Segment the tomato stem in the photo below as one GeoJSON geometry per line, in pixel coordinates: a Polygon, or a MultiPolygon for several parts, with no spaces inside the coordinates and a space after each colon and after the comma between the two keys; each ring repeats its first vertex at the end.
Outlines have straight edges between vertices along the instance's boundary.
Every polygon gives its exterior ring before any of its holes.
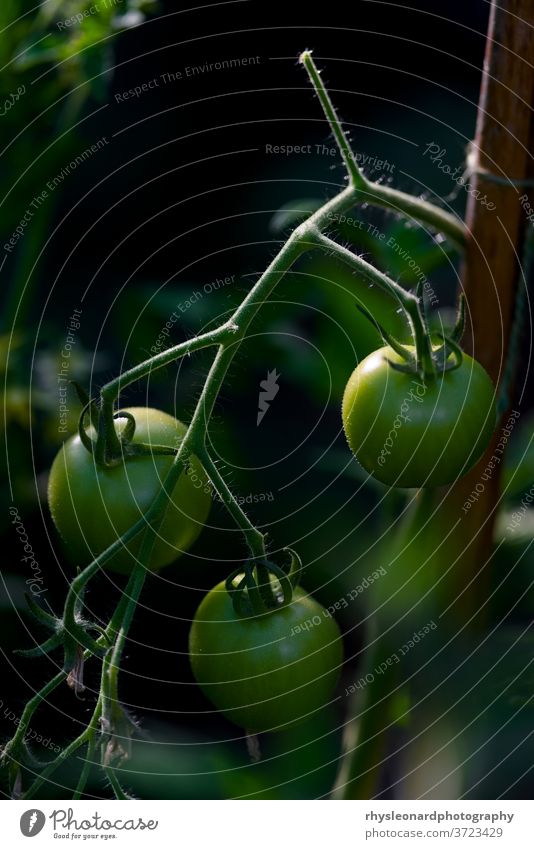
{"type": "Polygon", "coordinates": [[[300,55],[299,60],[306,70],[321,104],[323,111],[329,123],[342,157],[351,182],[352,186],[359,189],[367,189],[367,181],[357,163],[350,145],[334,107],[328,92],[321,79],[320,74],[312,58],[311,51],[307,50],[300,55]]]}
{"type": "Polygon", "coordinates": [[[392,187],[368,180],[357,164],[353,153],[331,100],[311,55],[311,51],[307,50],[301,54],[299,61],[305,68],[318,97],[339,149],[349,176],[351,185],[357,193],[359,201],[386,208],[428,225],[437,232],[445,235],[460,249],[465,246],[467,230],[461,219],[424,200],[398,190],[392,187]]]}
{"type": "Polygon", "coordinates": [[[114,415],[114,404],[103,397],[102,404],[99,417],[97,439],[95,449],[95,458],[96,462],[102,465],[106,465],[116,458],[122,456],[120,441],[116,433],[114,415]]]}
{"type": "Polygon", "coordinates": [[[422,312],[420,299],[406,290],[382,272],[363,259],[316,229],[311,236],[316,246],[325,250],[337,257],[353,268],[359,273],[384,289],[398,301],[407,314],[412,329],[416,351],[416,370],[423,376],[429,378],[435,377],[436,371],[432,356],[432,348],[431,341],[422,312]]]}
{"type": "Polygon", "coordinates": [[[252,557],[266,557],[265,542],[265,535],[255,527],[241,508],[216,465],[207,449],[203,446],[197,449],[197,455],[215,489],[221,497],[225,505],[243,534],[250,550],[252,557]]]}
{"type": "Polygon", "coordinates": [[[422,312],[419,299],[412,299],[405,302],[404,307],[410,319],[413,332],[416,351],[416,367],[422,378],[429,379],[434,379],[436,375],[436,370],[432,354],[432,345],[422,312]]]}

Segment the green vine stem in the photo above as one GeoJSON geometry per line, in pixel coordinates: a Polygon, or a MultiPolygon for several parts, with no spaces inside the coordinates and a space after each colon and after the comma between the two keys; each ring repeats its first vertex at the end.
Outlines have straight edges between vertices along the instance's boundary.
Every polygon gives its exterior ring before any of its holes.
{"type": "Polygon", "coordinates": [[[413,334],[416,351],[416,364],[417,370],[427,377],[435,377],[435,369],[432,357],[432,347],[430,338],[425,325],[419,298],[404,289],[400,285],[346,248],[340,245],[322,233],[318,231],[313,235],[318,246],[336,256],[352,267],[358,272],[386,290],[397,299],[405,311],[409,319],[413,334]]]}
{"type": "MultiPolygon", "coordinates": [[[[123,646],[126,633],[132,618],[146,575],[146,571],[141,562],[142,550],[139,551],[139,561],[131,575],[126,588],[107,627],[105,636],[101,641],[111,641],[114,635],[121,636],[121,645],[123,646]],[[127,622],[126,632],[123,628],[127,622]]],[[[104,659],[102,665],[100,694],[89,723],[82,733],[67,746],[69,757],[85,744],[88,743],[87,763],[91,751],[94,751],[94,739],[103,714],[103,702],[110,689],[110,654],[104,659]]],[[[27,799],[32,798],[45,781],[66,760],[63,750],[56,759],[46,766],[42,773],[38,776],[23,796],[27,799]]],[[[58,674],[34,696],[31,711],[26,718],[28,722],[40,703],[58,686],[66,679],[67,673],[63,671],[58,674]]],[[[81,793],[87,779],[86,774],[82,784],[83,770],[77,789],[81,793]]],[[[83,655],[87,660],[92,654],[87,650],[83,655]]],[[[16,734],[10,743],[15,743],[16,734]]],[[[22,739],[25,733],[20,729],[22,739]]],[[[111,689],[117,690],[112,683],[111,689]]],[[[31,701],[25,708],[30,708],[31,701]]],[[[7,746],[3,752],[6,754],[7,746]]]]}
{"type": "MultiPolygon", "coordinates": [[[[102,462],[123,450],[116,434],[114,420],[121,390],[132,383],[148,376],[155,370],[206,347],[216,347],[216,352],[188,427],[158,494],[142,518],[88,565],[71,583],[61,623],[64,631],[85,645],[84,660],[94,656],[96,647],[107,650],[102,661],[100,692],[92,716],[84,730],[35,779],[25,794],[25,798],[32,798],[48,777],[82,746],[87,745],[87,753],[74,797],[82,796],[95,757],[97,734],[113,734],[114,713],[120,709],[118,679],[124,649],[130,627],[143,586],[151,551],[171,493],[193,453],[200,458],[213,485],[243,534],[251,556],[257,561],[266,558],[265,537],[252,523],[236,501],[209,453],[206,436],[211,416],[229,367],[256,314],[286,273],[305,252],[318,249],[326,250],[384,287],[404,307],[412,327],[419,369],[428,376],[434,373],[430,340],[426,328],[419,298],[405,290],[389,278],[324,234],[336,214],[346,211],[360,201],[387,208],[432,227],[461,247],[465,241],[465,227],[459,219],[423,200],[368,180],[359,169],[344,132],[309,51],[305,51],[301,58],[319,98],[349,175],[349,184],[296,228],[230,318],[218,327],[166,350],[129,369],[103,386],[100,397],[96,460],[102,462]],[[81,632],[88,626],[79,614],[85,588],[90,580],[120,548],[142,532],[143,536],[138,560],[122,596],[104,633],[94,642],[81,632]]],[[[68,677],[68,669],[57,673],[27,704],[15,735],[4,747],[3,760],[12,764],[27,754],[24,731],[36,709],[68,677]]],[[[117,799],[129,798],[119,783],[111,763],[107,763],[103,745],[101,764],[117,799]]],[[[269,582],[269,572],[264,570],[260,562],[257,567],[258,583],[269,582]]]]}
{"type": "Polygon", "coordinates": [[[328,92],[321,79],[320,74],[312,58],[311,51],[307,50],[300,55],[299,60],[306,70],[318,97],[343,159],[351,184],[355,189],[367,189],[367,181],[357,164],[351,147],[336,112],[328,92]]]}
{"type": "Polygon", "coordinates": [[[94,764],[94,760],[96,748],[96,741],[97,727],[96,723],[93,723],[88,726],[87,737],[87,750],[84,765],[81,772],[77,786],[72,798],[76,800],[81,798],[89,777],[92,768],[94,764]]]}
{"type": "Polygon", "coordinates": [[[266,556],[265,543],[265,537],[251,522],[239,505],[208,451],[203,447],[198,452],[199,458],[215,489],[223,500],[225,505],[243,534],[252,556],[260,558],[266,556]]]}
{"type": "Polygon", "coordinates": [[[312,57],[311,51],[304,51],[300,57],[300,62],[304,66],[319,99],[346,166],[352,188],[357,192],[359,201],[383,207],[428,225],[438,232],[442,233],[459,247],[464,248],[467,232],[462,220],[423,199],[408,194],[391,187],[368,180],[358,166],[331,100],[312,57]]]}

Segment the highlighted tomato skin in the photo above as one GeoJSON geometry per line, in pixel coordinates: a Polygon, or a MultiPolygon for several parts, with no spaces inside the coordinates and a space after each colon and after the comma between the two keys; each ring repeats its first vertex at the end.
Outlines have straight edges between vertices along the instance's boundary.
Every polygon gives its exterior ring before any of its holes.
{"type": "Polygon", "coordinates": [[[399,487],[436,486],[450,484],[469,470],[480,457],[489,443],[496,424],[495,389],[489,377],[481,365],[466,354],[459,368],[423,380],[416,375],[400,372],[391,367],[387,361],[400,364],[404,362],[396,352],[387,346],[372,353],[357,366],[346,385],[342,406],[343,425],[350,448],[363,467],[378,480],[387,485],[399,487]]]}
{"type": "Polygon", "coordinates": [[[223,582],[211,590],[199,606],[190,631],[189,648],[191,665],[195,677],[205,694],[228,719],[250,732],[262,732],[288,728],[306,720],[332,702],[343,658],[342,639],[336,622],[318,603],[300,588],[295,589],[292,603],[259,616],[247,618],[238,617],[223,582]]]}
{"type": "MultiPolygon", "coordinates": [[[[56,456],[51,469],[48,487],[48,501],[53,520],[64,542],[69,560],[80,566],[86,565],[137,522],[146,512],[160,491],[163,481],[173,462],[173,455],[134,457],[117,466],[106,468],[97,465],[76,434],[66,441],[56,456]]],[[[191,547],[201,532],[209,513],[211,496],[206,476],[198,460],[192,457],[189,471],[182,473],[174,489],[153,549],[149,569],[156,571],[172,562],[191,547]]],[[[167,413],[151,408],[135,407],[126,409],[137,420],[133,441],[178,447],[186,432],[186,426],[167,413]]],[[[105,564],[105,568],[129,574],[135,565],[141,542],[140,534],[105,564]]],[[[119,432],[126,423],[126,419],[118,419],[116,427],[119,432]]],[[[95,435],[91,428],[90,434],[94,440],[95,435]]]]}

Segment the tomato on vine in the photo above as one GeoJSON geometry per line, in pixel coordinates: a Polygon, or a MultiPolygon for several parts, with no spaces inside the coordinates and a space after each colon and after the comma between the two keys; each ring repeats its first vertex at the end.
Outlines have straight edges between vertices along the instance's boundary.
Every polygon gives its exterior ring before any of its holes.
{"type": "Polygon", "coordinates": [[[489,442],[496,424],[495,389],[491,380],[481,365],[463,353],[459,362],[448,370],[442,365],[435,374],[423,378],[410,370],[397,350],[386,346],[367,356],[355,369],[346,385],[342,406],[343,425],[350,448],[365,470],[386,485],[401,487],[437,486],[449,484],[468,471],[481,456],[489,442]]]}
{"type": "Polygon", "coordinates": [[[336,622],[320,605],[300,588],[294,589],[292,602],[256,615],[238,616],[223,582],[212,589],[200,604],[192,624],[189,641],[190,661],[195,678],[205,694],[228,719],[250,732],[262,732],[287,728],[311,717],[332,701],[343,658],[342,638],[336,622]]]}
{"type": "MultiPolygon", "coordinates": [[[[66,441],[56,456],[51,469],[48,487],[48,500],[53,520],[65,544],[68,556],[78,565],[84,566],[114,542],[144,515],[160,491],[165,477],[173,461],[172,454],[133,456],[110,467],[100,466],[77,434],[66,441]]],[[[149,567],[153,572],[171,563],[192,546],[202,530],[210,509],[211,495],[206,476],[198,460],[192,456],[188,470],[182,473],[173,491],[153,548],[149,567]]],[[[135,407],[124,410],[125,416],[115,418],[115,430],[119,436],[128,425],[128,416],[133,417],[136,425],[131,444],[163,445],[176,449],[185,435],[186,426],[170,415],[152,408],[135,407]]],[[[134,567],[143,535],[139,535],[112,557],[105,565],[118,572],[129,573],[134,567]]]]}

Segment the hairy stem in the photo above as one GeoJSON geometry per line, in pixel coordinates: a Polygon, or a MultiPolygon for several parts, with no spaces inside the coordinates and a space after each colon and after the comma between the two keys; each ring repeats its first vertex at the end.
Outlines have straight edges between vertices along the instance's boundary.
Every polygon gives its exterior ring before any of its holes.
{"type": "Polygon", "coordinates": [[[465,246],[467,232],[463,221],[457,217],[426,201],[385,185],[368,180],[359,168],[328,93],[323,83],[319,72],[312,58],[310,51],[304,51],[299,58],[305,68],[316,92],[337,144],[346,167],[353,188],[357,190],[359,201],[383,207],[404,215],[429,226],[436,231],[444,234],[460,248],[465,246]]]}
{"type": "Polygon", "coordinates": [[[265,537],[250,521],[236,500],[208,451],[205,449],[199,452],[199,458],[213,485],[222,498],[225,505],[243,534],[248,545],[252,555],[256,557],[265,557],[266,553],[265,548],[265,537]]]}
{"type": "Polygon", "coordinates": [[[432,351],[431,340],[426,328],[420,304],[419,298],[404,289],[398,284],[363,259],[325,235],[318,231],[314,235],[316,245],[322,248],[351,266],[359,273],[386,290],[401,304],[409,319],[412,329],[416,351],[417,365],[418,371],[427,377],[435,377],[435,368],[432,358],[432,351]]]}
{"type": "Polygon", "coordinates": [[[113,703],[118,704],[118,674],[127,636],[146,577],[146,569],[142,564],[148,561],[156,533],[147,532],[140,551],[139,560],[132,575],[132,585],[125,604],[123,616],[111,654],[104,675],[106,697],[109,703],[104,706],[103,714],[113,711],[113,703]]]}
{"type": "MultiPolygon", "coordinates": [[[[82,746],[88,741],[88,725],[81,734],[65,747],[58,755],[56,759],[46,766],[23,796],[24,799],[28,799],[35,798],[35,795],[47,778],[63,764],[82,746]]],[[[94,713],[90,723],[90,725],[94,716],[94,713]]]]}
{"type": "Polygon", "coordinates": [[[82,796],[90,774],[91,769],[94,764],[94,760],[96,748],[96,728],[92,728],[87,734],[88,739],[86,757],[78,783],[72,798],[74,800],[80,799],[82,796]]]}
{"type": "Polygon", "coordinates": [[[458,249],[463,249],[467,241],[467,230],[462,220],[456,216],[447,212],[422,198],[416,197],[389,186],[370,181],[368,181],[365,190],[361,191],[360,201],[385,208],[421,223],[427,225],[437,232],[444,234],[458,249]]]}
{"type": "Polygon", "coordinates": [[[4,748],[2,755],[3,758],[9,758],[17,755],[19,747],[24,743],[25,733],[33,715],[38,708],[42,701],[66,679],[68,673],[62,670],[58,673],[38,691],[34,695],[26,704],[16,731],[14,735],[4,748]]]}
{"type": "Polygon", "coordinates": [[[327,90],[322,81],[318,70],[312,58],[311,51],[304,51],[299,58],[300,63],[304,66],[314,87],[341,154],[352,185],[356,188],[365,188],[367,183],[366,179],[357,164],[352,150],[327,90]]]}
{"type": "Polygon", "coordinates": [[[105,774],[109,781],[114,793],[116,799],[121,800],[127,800],[130,798],[125,792],[122,788],[118,779],[114,772],[113,768],[105,766],[104,769],[105,774]]]}
{"type": "Polygon", "coordinates": [[[101,395],[105,403],[113,403],[117,398],[121,390],[136,381],[150,375],[153,371],[170,364],[184,356],[207,347],[219,344],[223,338],[231,336],[232,332],[232,324],[228,322],[211,331],[193,338],[167,349],[126,371],[106,384],[101,391],[101,395]]]}

